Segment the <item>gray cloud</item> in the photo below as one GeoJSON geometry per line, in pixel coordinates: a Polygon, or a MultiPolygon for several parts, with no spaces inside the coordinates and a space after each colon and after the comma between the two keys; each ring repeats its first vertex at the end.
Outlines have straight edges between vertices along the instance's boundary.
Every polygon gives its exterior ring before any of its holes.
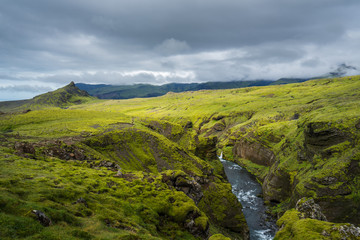
{"type": "MultiPolygon", "coordinates": [[[[49,88],[55,88],[71,81],[95,83],[129,84],[143,82],[149,83],[219,81],[249,79],[276,79],[282,77],[304,77],[320,75],[336,69],[339,64],[344,63],[360,68],[360,2],[356,0],[305,0],[301,1],[291,0],[226,0],[222,1],[212,0],[203,1],[131,0],[120,1],[112,0],[97,1],[93,0],[62,1],[34,0],[3,0],[0,12],[0,89],[9,86],[9,81],[15,87],[8,91],[21,91],[15,86],[22,86],[34,81],[39,92],[49,88]]],[[[35,92],[28,90],[29,95],[35,92]]]]}

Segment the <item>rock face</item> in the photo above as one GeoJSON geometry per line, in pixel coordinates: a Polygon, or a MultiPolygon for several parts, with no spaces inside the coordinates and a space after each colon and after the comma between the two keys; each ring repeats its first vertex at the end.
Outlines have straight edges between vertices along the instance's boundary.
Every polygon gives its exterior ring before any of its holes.
{"type": "Polygon", "coordinates": [[[233,155],[236,157],[244,158],[250,160],[255,163],[260,165],[267,166],[271,166],[276,160],[275,154],[269,149],[257,142],[250,142],[243,139],[236,143],[235,144],[233,150],[233,155]]]}
{"type": "Polygon", "coordinates": [[[276,163],[270,170],[269,174],[266,176],[262,185],[264,195],[264,199],[267,201],[280,202],[285,200],[289,197],[291,192],[290,177],[288,173],[279,168],[278,167],[276,163]]]}
{"type": "Polygon", "coordinates": [[[325,216],[321,211],[321,209],[319,205],[315,203],[313,199],[311,198],[309,199],[305,198],[301,198],[296,204],[296,210],[300,212],[301,214],[300,218],[308,218],[315,219],[323,221],[327,221],[326,217],[325,216]]]}
{"type": "Polygon", "coordinates": [[[321,153],[325,157],[330,157],[325,155],[328,155],[332,153],[322,153],[323,150],[329,147],[343,142],[350,139],[347,133],[340,130],[334,127],[331,127],[331,124],[323,122],[314,122],[309,124],[305,127],[304,134],[305,137],[303,149],[298,154],[298,160],[303,161],[312,161],[313,155],[321,153]]]}

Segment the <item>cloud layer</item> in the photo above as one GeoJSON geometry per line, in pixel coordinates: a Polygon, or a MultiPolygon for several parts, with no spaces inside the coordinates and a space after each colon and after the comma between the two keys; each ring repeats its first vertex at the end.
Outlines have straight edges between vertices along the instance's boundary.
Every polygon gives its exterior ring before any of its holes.
{"type": "Polygon", "coordinates": [[[44,91],[60,87],[71,81],[90,83],[128,84],[137,83],[161,84],[171,82],[195,82],[264,79],[277,79],[283,77],[303,77],[316,76],[335,70],[342,62],[360,69],[360,2],[356,0],[305,0],[301,1],[289,0],[223,0],[186,0],[178,1],[156,0],[125,0],[121,1],[111,0],[96,1],[92,0],[63,1],[33,0],[4,0],[0,12],[0,100],[28,98],[44,91]]]}

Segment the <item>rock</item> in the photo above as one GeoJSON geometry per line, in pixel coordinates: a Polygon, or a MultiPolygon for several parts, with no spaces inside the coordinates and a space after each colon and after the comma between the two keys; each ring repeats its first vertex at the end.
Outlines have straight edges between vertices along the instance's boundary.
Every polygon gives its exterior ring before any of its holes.
{"type": "Polygon", "coordinates": [[[300,212],[301,213],[300,218],[308,218],[315,219],[323,221],[327,221],[326,217],[325,216],[321,211],[321,209],[319,205],[315,203],[313,199],[311,198],[309,199],[305,198],[301,198],[296,204],[296,210],[300,212]]]}
{"type": "Polygon", "coordinates": [[[117,171],[121,169],[121,167],[117,164],[113,162],[107,161],[104,160],[103,162],[102,160],[98,166],[99,167],[105,167],[109,170],[117,171]]]}
{"type": "Polygon", "coordinates": [[[330,185],[334,184],[338,182],[338,179],[335,177],[331,176],[327,176],[325,177],[320,179],[312,178],[312,180],[319,183],[323,185],[330,185]]]}
{"type": "Polygon", "coordinates": [[[31,109],[25,109],[27,110],[23,110],[22,113],[27,113],[31,111],[31,109]]]}
{"type": "Polygon", "coordinates": [[[116,177],[122,177],[123,175],[123,174],[120,169],[119,169],[115,175],[113,176],[116,177]]]}
{"type": "Polygon", "coordinates": [[[43,226],[47,227],[51,225],[52,225],[52,223],[49,217],[48,217],[42,212],[38,210],[32,210],[32,214],[33,213],[36,215],[37,219],[43,226]]]}
{"type": "Polygon", "coordinates": [[[306,127],[304,131],[305,137],[305,144],[310,151],[316,153],[320,151],[333,145],[341,143],[350,139],[347,133],[342,131],[339,129],[331,127],[331,123],[321,122],[315,122],[313,123],[309,123],[306,127]]]}
{"type": "Polygon", "coordinates": [[[267,201],[277,202],[279,203],[285,200],[291,195],[291,191],[290,176],[288,173],[281,169],[277,167],[276,163],[270,170],[269,174],[266,176],[263,182],[262,186],[263,190],[264,198],[267,201]]]}
{"type": "Polygon", "coordinates": [[[345,240],[348,239],[358,239],[360,236],[360,227],[356,227],[352,224],[348,224],[350,225],[344,225],[337,228],[342,238],[340,238],[345,240]]]}
{"type": "Polygon", "coordinates": [[[35,154],[36,152],[34,146],[32,144],[25,142],[16,142],[14,146],[14,147],[18,154],[24,155],[25,154],[35,154]]]}
{"type": "Polygon", "coordinates": [[[270,166],[276,161],[276,157],[274,153],[269,149],[257,142],[249,142],[245,139],[241,139],[241,140],[235,143],[233,150],[233,156],[241,158],[247,159],[257,164],[265,166],[270,166]]]}
{"type": "Polygon", "coordinates": [[[325,230],[323,230],[323,232],[321,234],[326,237],[330,237],[331,235],[325,230]]]}
{"type": "Polygon", "coordinates": [[[170,186],[175,188],[176,190],[184,192],[188,197],[192,199],[195,203],[197,205],[202,198],[203,197],[203,193],[201,187],[201,186],[198,182],[194,180],[189,178],[186,174],[176,174],[176,172],[174,172],[170,175],[168,175],[164,173],[162,175],[162,181],[166,183],[170,186]]]}
{"type": "Polygon", "coordinates": [[[87,156],[85,155],[84,150],[76,147],[75,145],[67,144],[62,141],[58,140],[59,141],[52,142],[47,144],[46,148],[43,150],[43,154],[44,154],[51,157],[56,157],[60,159],[67,160],[87,160],[87,156]]]}

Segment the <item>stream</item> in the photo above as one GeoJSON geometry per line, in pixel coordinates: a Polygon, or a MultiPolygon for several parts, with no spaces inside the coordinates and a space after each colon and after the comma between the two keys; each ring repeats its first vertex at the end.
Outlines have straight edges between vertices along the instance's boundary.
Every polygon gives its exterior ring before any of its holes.
{"type": "Polygon", "coordinates": [[[241,203],[243,207],[243,212],[245,216],[250,232],[250,240],[269,240],[273,239],[277,228],[276,224],[274,219],[266,213],[267,208],[264,204],[263,198],[259,197],[262,193],[261,185],[257,182],[256,178],[252,175],[245,169],[238,165],[232,162],[222,159],[222,153],[219,158],[223,165],[228,180],[232,186],[232,191],[236,196],[241,203]]]}

